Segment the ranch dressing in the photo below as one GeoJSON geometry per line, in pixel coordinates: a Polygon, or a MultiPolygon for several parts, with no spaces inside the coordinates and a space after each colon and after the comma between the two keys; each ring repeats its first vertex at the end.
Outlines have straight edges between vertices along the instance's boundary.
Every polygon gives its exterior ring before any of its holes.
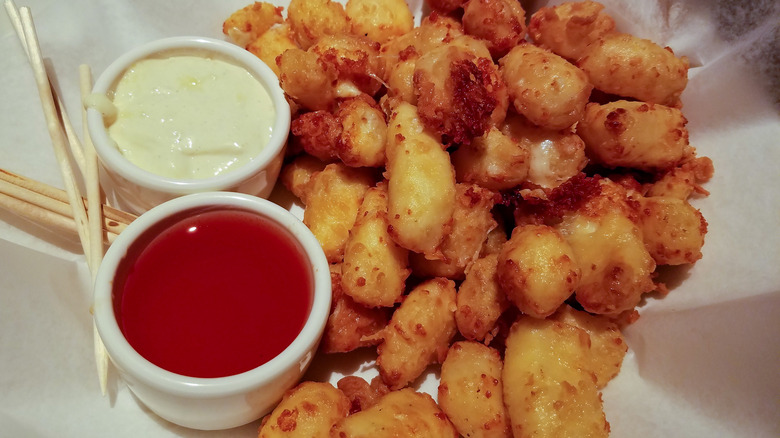
{"type": "Polygon", "coordinates": [[[162,176],[178,179],[193,179],[206,178],[231,171],[249,162],[260,153],[270,139],[275,112],[270,96],[258,80],[243,68],[220,60],[194,56],[172,56],[167,58],[141,60],[126,71],[114,89],[113,104],[116,108],[116,117],[108,128],[109,135],[126,158],[139,167],[162,176]]]}

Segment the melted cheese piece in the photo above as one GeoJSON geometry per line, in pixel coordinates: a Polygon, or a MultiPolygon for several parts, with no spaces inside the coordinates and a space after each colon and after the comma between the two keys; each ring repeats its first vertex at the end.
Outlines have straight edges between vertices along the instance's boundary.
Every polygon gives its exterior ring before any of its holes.
{"type": "Polygon", "coordinates": [[[141,60],[126,71],[114,90],[113,103],[117,110],[116,119],[108,127],[109,134],[122,154],[131,162],[144,169],[162,176],[178,179],[200,179],[222,174],[233,170],[249,162],[261,152],[271,137],[275,111],[270,97],[260,82],[244,68],[219,60],[196,56],[173,56],[168,58],[141,60]]]}
{"type": "Polygon", "coordinates": [[[552,162],[557,154],[552,140],[544,140],[529,149],[530,155],[530,166],[528,180],[533,183],[548,188],[555,187],[560,183],[560,179],[553,171],[553,166],[552,162]]]}

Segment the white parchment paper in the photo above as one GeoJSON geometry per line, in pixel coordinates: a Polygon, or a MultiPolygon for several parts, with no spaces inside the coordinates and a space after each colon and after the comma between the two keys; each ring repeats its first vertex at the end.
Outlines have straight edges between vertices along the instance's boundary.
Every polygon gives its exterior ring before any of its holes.
{"type": "MultiPolygon", "coordinates": [[[[716,176],[705,186],[713,195],[694,201],[709,223],[703,259],[693,266],[665,270],[662,274],[672,290],[667,297],[648,296],[639,309],[642,317],[626,331],[630,348],[620,374],[604,391],[605,408],[614,437],[780,437],[780,238],[780,88],[778,54],[780,7],[777,1],[684,0],[604,0],[609,12],[617,19],[619,29],[667,45],[691,60],[690,83],[682,97],[691,140],[699,154],[713,158],[716,176]]],[[[0,209],[0,437],[148,437],[256,436],[257,422],[231,431],[201,432],[179,428],[160,419],[140,405],[123,384],[112,377],[109,396],[101,397],[92,357],[89,278],[77,239],[40,228],[0,209]]],[[[248,0],[197,1],[17,0],[18,6],[31,6],[44,54],[70,116],[79,127],[78,64],[90,64],[96,76],[119,54],[148,40],[177,35],[197,35],[220,38],[222,20],[248,0]]],[[[5,14],[0,17],[0,167],[62,188],[31,71],[5,14]]],[[[376,375],[370,351],[339,357],[319,357],[310,371],[310,378],[334,381],[345,374],[376,375]]],[[[422,390],[436,392],[436,375],[430,372],[417,383],[422,390]]],[[[522,2],[529,12],[546,2],[522,2]]],[[[421,0],[412,0],[413,11],[421,10],[421,0]]]]}

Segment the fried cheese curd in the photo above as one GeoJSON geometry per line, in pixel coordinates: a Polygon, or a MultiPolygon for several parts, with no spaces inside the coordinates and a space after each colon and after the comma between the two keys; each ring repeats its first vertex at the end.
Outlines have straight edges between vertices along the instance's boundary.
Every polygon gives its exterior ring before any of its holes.
{"type": "Polygon", "coordinates": [[[376,95],[382,85],[380,81],[383,76],[384,65],[378,55],[380,45],[366,37],[344,34],[323,36],[315,44],[310,47],[309,51],[318,55],[322,62],[333,65],[338,74],[335,95],[340,98],[354,97],[364,93],[370,96],[376,95]]]}
{"type": "Polygon", "coordinates": [[[350,413],[355,413],[369,408],[377,404],[382,397],[389,392],[389,389],[378,375],[369,382],[358,376],[346,376],[337,381],[337,386],[347,397],[350,401],[350,413]]]}
{"type": "Polygon", "coordinates": [[[291,0],[288,9],[287,21],[291,26],[296,41],[301,48],[306,50],[326,35],[341,35],[346,33],[349,28],[349,22],[343,5],[337,2],[329,0],[291,0]]]}
{"type": "Polygon", "coordinates": [[[388,312],[384,309],[370,308],[357,303],[348,295],[344,293],[343,276],[343,267],[341,263],[330,265],[332,289],[331,311],[325,327],[320,349],[323,353],[342,353],[352,351],[359,348],[378,344],[370,338],[386,326],[389,320],[388,312]]]}
{"type": "Polygon", "coordinates": [[[530,166],[530,152],[524,144],[505,134],[498,127],[491,127],[486,133],[472,140],[470,144],[461,146],[451,154],[451,159],[455,168],[458,180],[476,184],[496,191],[511,188],[523,183],[527,180],[530,166]]]}
{"type": "Polygon", "coordinates": [[[377,349],[377,364],[383,380],[391,389],[396,390],[407,386],[421,375],[429,365],[442,362],[449,346],[457,330],[455,321],[456,299],[456,290],[454,281],[439,277],[428,280],[418,285],[412,290],[393,314],[389,324],[375,336],[382,340],[377,349]]]}
{"type": "Polygon", "coordinates": [[[404,0],[348,0],[345,7],[345,11],[350,23],[350,27],[352,35],[364,35],[374,41],[381,44],[395,37],[405,34],[414,28],[414,18],[404,0]]]}
{"type": "Polygon", "coordinates": [[[616,183],[605,178],[598,181],[599,194],[589,199],[579,208],[566,214],[556,228],[570,246],[582,273],[575,288],[575,297],[585,310],[597,314],[614,315],[633,310],[644,293],[655,290],[656,286],[651,277],[657,265],[646,249],[635,204],[624,188],[616,183]]]}
{"type": "Polygon", "coordinates": [[[354,224],[365,193],[370,187],[374,186],[376,177],[373,172],[366,168],[352,168],[340,163],[331,163],[318,172],[313,172],[309,178],[301,186],[293,188],[301,194],[301,199],[306,199],[303,221],[319,241],[329,262],[335,263],[343,261],[344,248],[349,237],[349,233],[354,224]]]}
{"type": "Polygon", "coordinates": [[[365,93],[372,97],[380,88],[383,74],[384,64],[378,56],[379,44],[365,37],[343,34],[341,35],[324,35],[306,50],[295,48],[288,49],[276,58],[279,71],[280,83],[286,94],[298,104],[308,110],[332,110],[337,103],[337,99],[355,97],[365,93]]]}
{"type": "Polygon", "coordinates": [[[400,300],[405,290],[405,282],[410,273],[408,258],[409,251],[396,243],[388,232],[387,207],[387,193],[386,184],[382,183],[367,190],[361,205],[354,225],[351,230],[345,248],[342,277],[342,285],[344,292],[358,302],[368,307],[391,307],[400,300]]]}
{"type": "Polygon", "coordinates": [[[510,189],[519,185],[531,185],[547,188],[554,188],[581,172],[588,162],[585,152],[585,144],[575,132],[544,129],[532,124],[524,117],[511,113],[498,128],[492,128],[484,135],[475,139],[468,145],[463,145],[451,154],[458,180],[470,182],[498,191],[510,189]]]}
{"type": "Polygon", "coordinates": [[[602,403],[593,371],[590,366],[593,362],[591,356],[599,352],[593,350],[589,333],[575,325],[552,319],[539,319],[521,315],[512,326],[507,338],[502,377],[505,403],[514,437],[605,437],[609,435],[609,424],[602,409],[602,403]]]}
{"type": "Polygon", "coordinates": [[[265,417],[259,430],[258,438],[304,437],[311,438],[327,438],[332,427],[349,414],[350,402],[344,393],[329,383],[312,382],[308,381],[300,384],[285,394],[279,404],[269,415],[265,417]]]}
{"type": "Polygon", "coordinates": [[[277,77],[280,77],[281,72],[276,60],[281,54],[290,49],[299,48],[293,38],[293,34],[290,26],[287,22],[278,26],[273,27],[260,35],[253,41],[248,44],[246,49],[259,58],[273,70],[277,77]]]}
{"type": "Polygon", "coordinates": [[[506,84],[514,109],[535,124],[548,129],[564,129],[570,127],[581,118],[593,87],[584,72],[561,57],[549,51],[533,45],[526,43],[514,47],[509,53],[500,60],[501,74],[506,84]]]}
{"type": "Polygon", "coordinates": [[[389,438],[398,437],[421,438],[458,438],[458,433],[446,415],[429,394],[417,392],[410,388],[405,388],[400,390],[390,392],[380,398],[375,405],[342,419],[333,426],[329,436],[335,438],[389,438]]]}
{"type": "Polygon", "coordinates": [[[535,43],[569,60],[576,60],[582,56],[587,46],[601,37],[614,32],[615,24],[613,19],[603,11],[604,5],[593,1],[583,1],[581,2],[568,2],[552,7],[543,7],[531,16],[528,28],[528,33],[535,43]]]}
{"type": "Polygon", "coordinates": [[[413,105],[417,105],[414,83],[414,75],[417,59],[424,54],[436,48],[450,43],[456,38],[464,35],[462,26],[457,20],[433,13],[424,18],[419,26],[400,36],[391,39],[382,44],[380,51],[380,55],[385,64],[385,82],[388,96],[399,98],[413,105]]]}
{"type": "Polygon", "coordinates": [[[571,295],[578,284],[580,276],[580,268],[575,259],[573,249],[554,228],[544,225],[526,225],[516,227],[513,231],[510,239],[503,247],[498,256],[497,265],[498,282],[509,300],[513,303],[525,314],[539,318],[544,318],[555,312],[571,295]]]}
{"type": "Polygon", "coordinates": [[[577,64],[587,75],[594,87],[604,92],[635,99],[646,102],[670,106],[680,106],[680,96],[687,84],[689,63],[686,57],[677,58],[671,48],[661,46],[651,41],[628,34],[610,33],[592,42],[585,48],[581,57],[577,60],[577,64]]]}
{"type": "Polygon", "coordinates": [[[260,436],[392,437],[397,436],[529,437],[534,436],[608,436],[609,426],[599,393],[618,373],[628,347],[620,329],[638,318],[643,297],[651,291],[668,292],[657,271],[659,266],[689,265],[702,258],[708,222],[690,202],[709,193],[703,186],[713,175],[712,160],[696,155],[680,98],[687,83],[688,60],[655,43],[620,32],[604,6],[594,1],[568,2],[530,12],[513,0],[430,0],[416,28],[410,7],[403,0],[348,0],[345,7],[331,0],[293,0],[286,14],[268,4],[254,4],[237,12],[224,23],[225,33],[275,69],[294,114],[280,182],[303,206],[303,220],[320,242],[331,265],[333,304],[319,353],[332,355],[375,350],[377,376],[371,383],[350,375],[334,387],[298,385],[264,421],[260,436]],[[427,373],[441,371],[437,401],[417,389],[427,373]]]}
{"type": "Polygon", "coordinates": [[[457,296],[456,323],[460,334],[467,340],[485,341],[488,345],[496,333],[498,320],[510,305],[505,292],[498,283],[497,272],[498,253],[492,253],[478,259],[471,266],[464,280],[460,285],[457,296]]]}
{"type": "Polygon", "coordinates": [[[224,21],[222,30],[224,34],[230,37],[236,44],[246,48],[251,43],[255,41],[275,25],[283,21],[282,12],[283,8],[264,2],[255,2],[235,12],[224,21]]]}
{"type": "Polygon", "coordinates": [[[443,137],[447,143],[468,144],[472,138],[482,135],[490,124],[492,115],[497,108],[504,108],[498,104],[507,98],[504,84],[498,76],[498,71],[494,63],[487,57],[477,57],[471,48],[450,44],[435,49],[421,56],[416,62],[413,77],[413,82],[419,114],[423,123],[443,137]]]}
{"type": "Polygon", "coordinates": [[[577,126],[576,132],[583,139],[588,150],[588,156],[596,163],[611,167],[625,167],[648,171],[661,170],[676,167],[689,151],[688,132],[685,126],[687,121],[680,110],[658,104],[625,101],[621,100],[605,104],[589,103],[585,111],[585,115],[577,126]]]}
{"type": "Polygon", "coordinates": [[[550,189],[557,187],[580,173],[589,162],[586,152],[585,144],[582,138],[570,130],[551,130],[542,128],[531,123],[524,117],[515,115],[508,117],[502,127],[502,132],[514,141],[520,143],[529,153],[528,164],[527,185],[550,189]]]}
{"type": "Polygon", "coordinates": [[[333,64],[328,63],[323,60],[315,53],[295,48],[286,50],[275,59],[279,70],[280,83],[287,96],[297,105],[307,110],[329,110],[334,104],[337,96],[335,86],[338,81],[338,72],[333,64]]]}
{"type": "Polygon", "coordinates": [[[364,94],[340,101],[335,111],[320,110],[302,113],[293,120],[291,126],[292,142],[295,149],[300,149],[325,162],[340,161],[351,167],[383,167],[385,163],[385,154],[387,125],[384,112],[372,98],[364,94]]]}
{"type": "Polygon", "coordinates": [[[498,200],[497,193],[474,184],[457,183],[455,189],[455,209],[452,215],[452,223],[450,232],[445,235],[440,248],[442,258],[438,260],[429,260],[422,254],[412,252],[410,262],[412,267],[418,275],[434,277],[441,276],[462,281],[465,273],[465,269],[473,263],[479,255],[490,232],[498,225],[492,214],[492,209],[498,200]]]}
{"type": "Polygon", "coordinates": [[[455,173],[448,154],[438,137],[423,125],[416,107],[405,102],[398,102],[393,108],[389,119],[386,152],[387,162],[385,174],[388,180],[388,209],[389,233],[397,243],[403,247],[433,259],[441,259],[441,245],[447,233],[451,230],[455,204],[455,173]]]}
{"type": "Polygon", "coordinates": [[[466,33],[470,35],[485,41],[492,56],[496,59],[500,58],[525,38],[526,29],[525,22],[525,12],[519,2],[515,0],[469,0],[464,6],[462,21],[466,33]]]}
{"type": "Polygon", "coordinates": [[[499,351],[481,343],[470,341],[458,341],[451,346],[441,367],[441,380],[438,390],[438,403],[453,423],[461,436],[470,437],[474,436],[503,438],[511,437],[509,419],[503,401],[502,369],[503,365],[499,351]]]}

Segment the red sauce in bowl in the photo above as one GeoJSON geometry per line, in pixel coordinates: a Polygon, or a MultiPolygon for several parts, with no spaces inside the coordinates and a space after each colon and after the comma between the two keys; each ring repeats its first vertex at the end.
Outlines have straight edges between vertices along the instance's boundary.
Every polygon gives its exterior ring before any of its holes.
{"type": "Polygon", "coordinates": [[[212,378],[239,374],[264,364],[282,352],[297,336],[306,322],[313,300],[313,276],[306,254],[289,232],[274,222],[255,213],[232,208],[191,212],[173,217],[148,230],[130,248],[118,271],[113,288],[114,308],[120,328],[131,346],[150,362],[171,372],[193,377],[212,378]]]}

